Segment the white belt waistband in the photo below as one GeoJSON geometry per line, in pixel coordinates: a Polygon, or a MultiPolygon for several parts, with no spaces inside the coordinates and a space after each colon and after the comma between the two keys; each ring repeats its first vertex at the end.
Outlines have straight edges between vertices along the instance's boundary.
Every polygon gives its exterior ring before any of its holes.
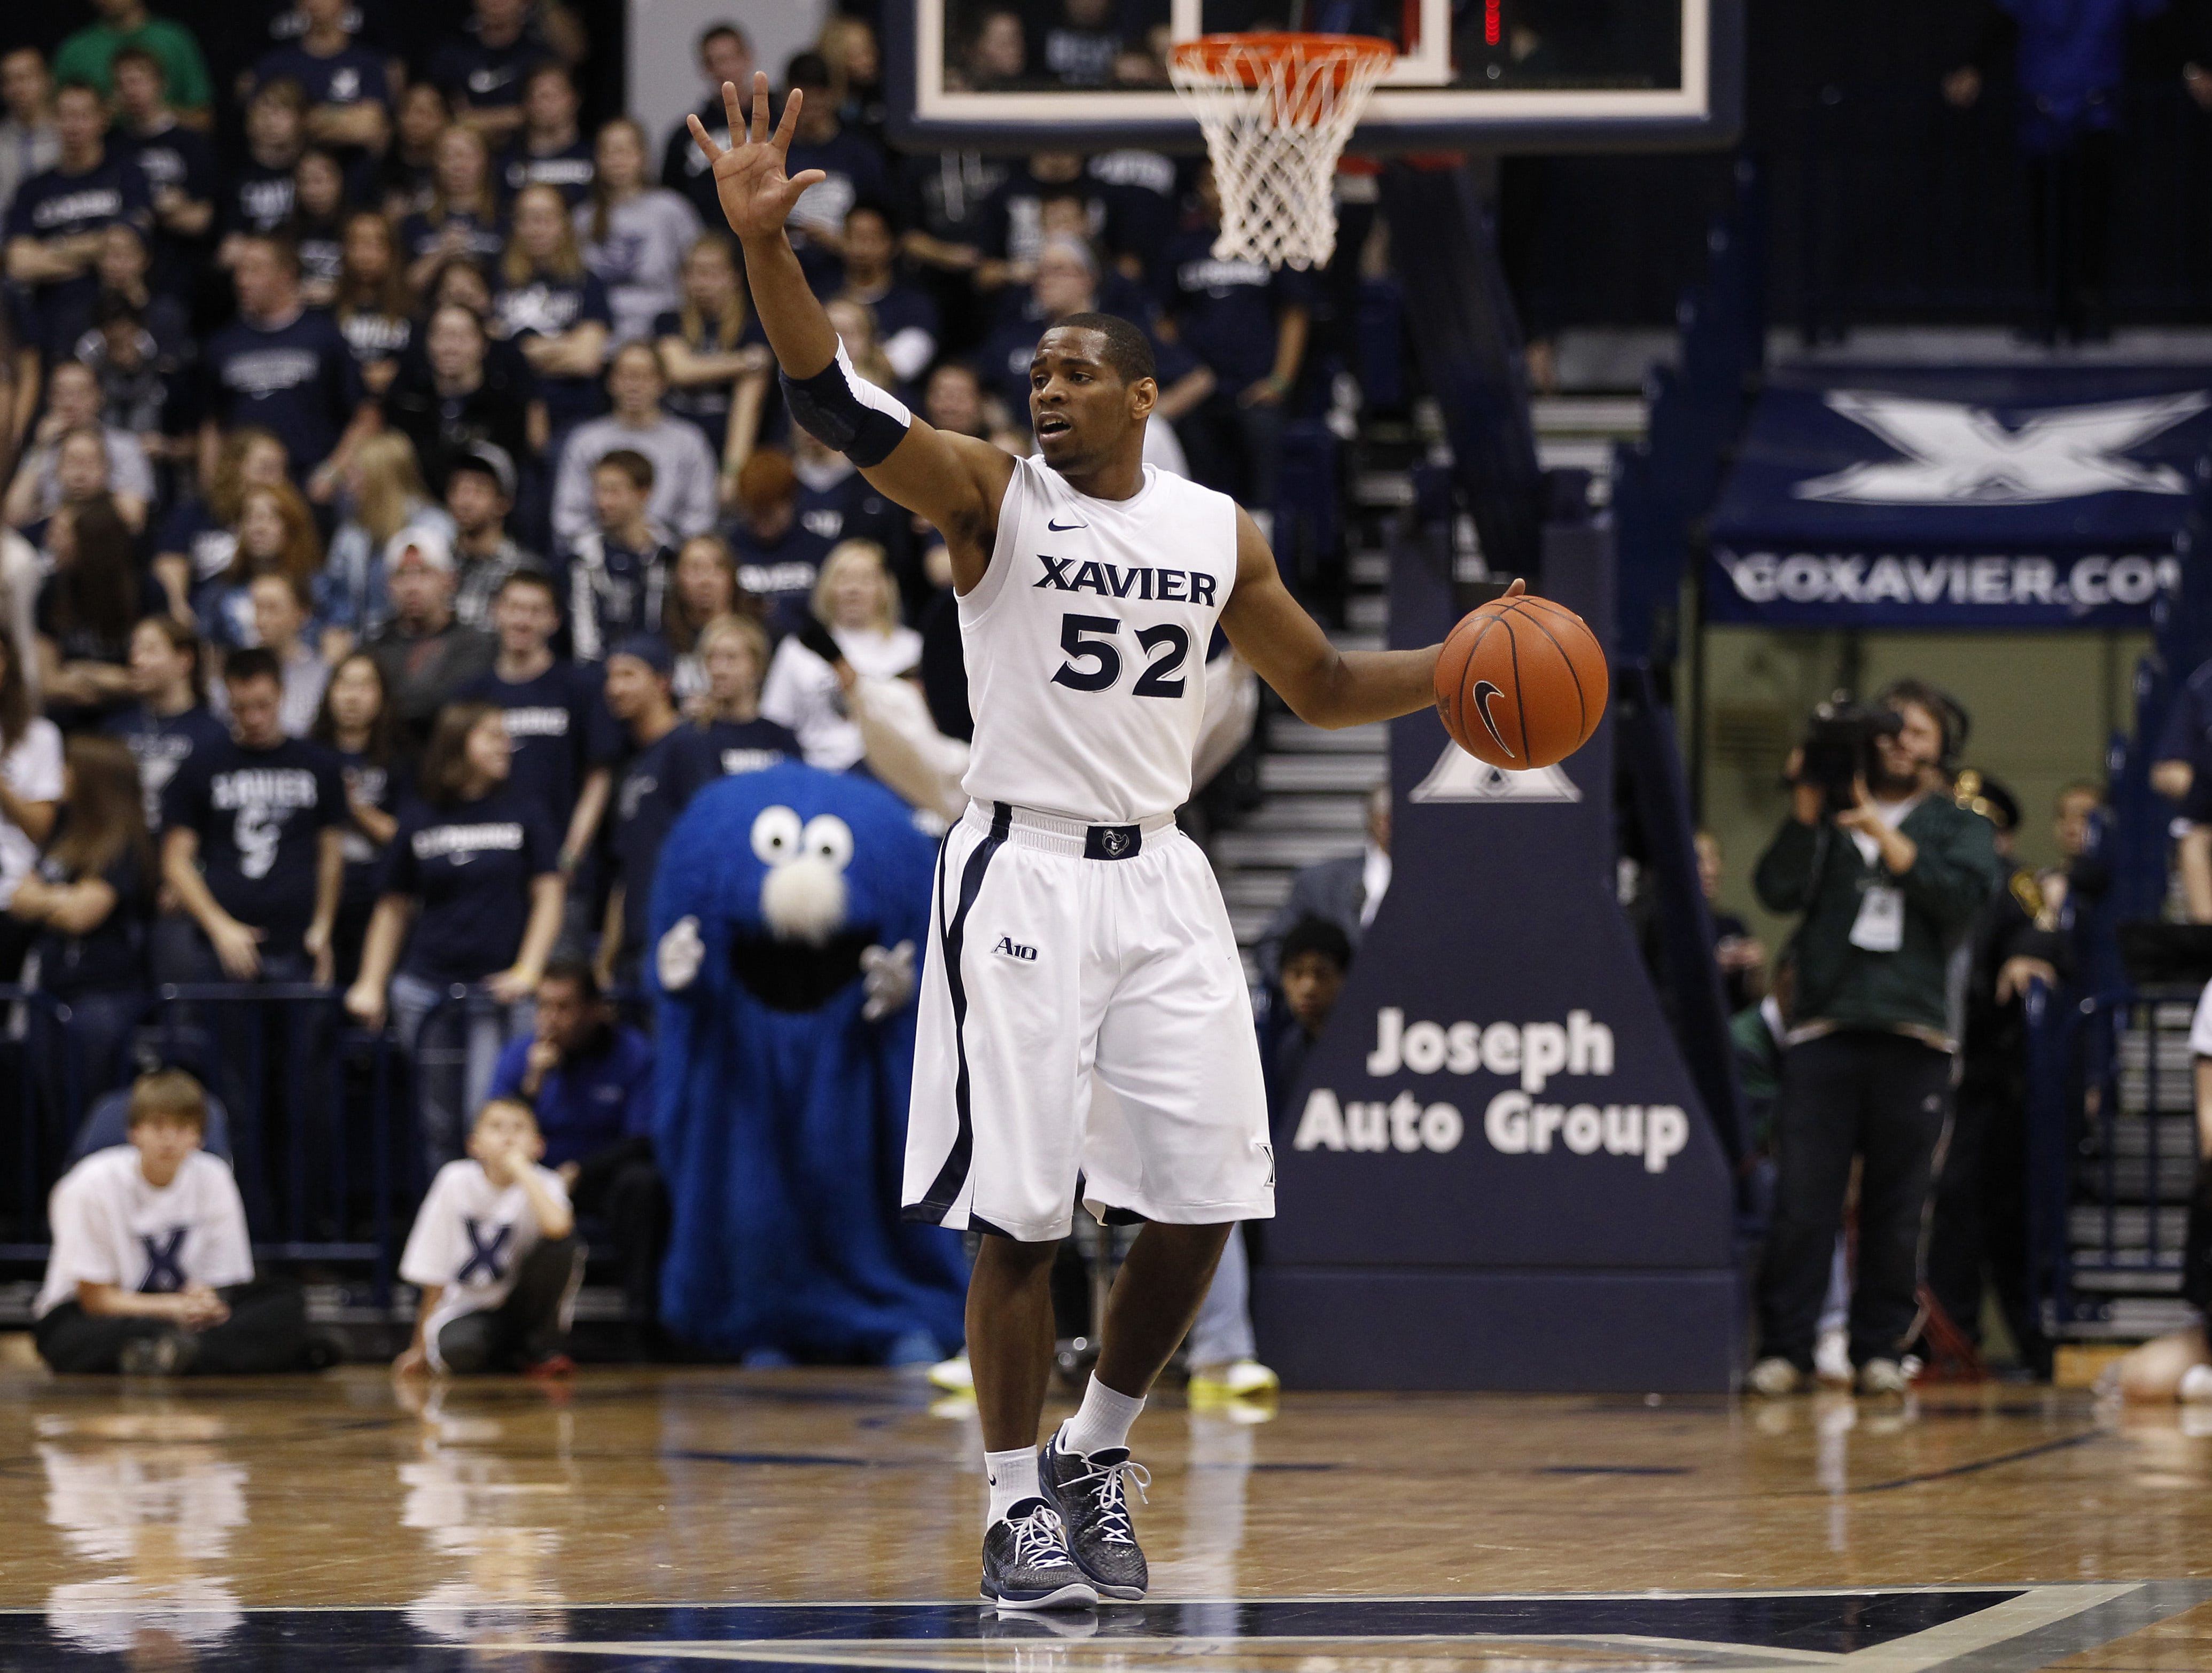
{"type": "Polygon", "coordinates": [[[963,816],[964,821],[979,833],[1066,857],[1112,861],[1133,858],[1149,844],[1182,838],[1172,813],[1157,815],[1128,824],[1093,824],[1002,803],[987,803],[971,800],[963,816]]]}

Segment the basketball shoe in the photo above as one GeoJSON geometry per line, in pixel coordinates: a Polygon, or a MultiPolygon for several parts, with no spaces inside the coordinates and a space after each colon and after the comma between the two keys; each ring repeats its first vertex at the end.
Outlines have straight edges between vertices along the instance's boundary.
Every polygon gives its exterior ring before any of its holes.
{"type": "Polygon", "coordinates": [[[1133,1482],[1142,1497],[1151,1478],[1143,1466],[1133,1464],[1127,1447],[1110,1447],[1087,1455],[1060,1451],[1058,1434],[1040,1451],[1039,1485],[1066,1524],[1069,1545],[1077,1563],[1103,1598],[1134,1602],[1146,1597],[1149,1581],[1146,1561],[1136,1540],[1126,1500],[1125,1482],[1133,1482]]]}
{"type": "Polygon", "coordinates": [[[1097,1602],[1097,1591],[1073,1557],[1066,1529],[1059,1514],[1045,1499],[1024,1500],[987,1531],[983,1545],[981,1594],[1007,1609],[1086,1609],[1097,1602]]]}

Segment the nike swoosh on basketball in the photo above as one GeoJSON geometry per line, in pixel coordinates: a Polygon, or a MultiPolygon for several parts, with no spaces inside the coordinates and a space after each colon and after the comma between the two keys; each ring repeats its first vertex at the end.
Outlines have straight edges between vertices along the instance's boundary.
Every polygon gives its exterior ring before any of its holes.
{"type": "Polygon", "coordinates": [[[1502,736],[1490,712],[1489,705],[1492,699],[1503,694],[1501,688],[1491,682],[1485,680],[1477,682],[1471,694],[1486,728],[1499,749],[1510,756],[1518,758],[1502,736]]]}
{"type": "Polygon", "coordinates": [[[1048,518],[1048,530],[1055,532],[1063,532],[1073,530],[1086,529],[1088,525],[1079,522],[1076,522],[1065,525],[1060,524],[1048,518]]]}

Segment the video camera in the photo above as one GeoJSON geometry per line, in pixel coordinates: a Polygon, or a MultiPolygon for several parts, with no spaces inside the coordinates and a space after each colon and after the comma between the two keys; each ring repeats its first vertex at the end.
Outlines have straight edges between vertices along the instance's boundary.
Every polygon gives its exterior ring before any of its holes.
{"type": "Polygon", "coordinates": [[[1896,736],[1902,728],[1902,716],[1892,707],[1862,706],[1841,690],[1814,710],[1803,740],[1796,783],[1820,786],[1826,808],[1833,813],[1846,810],[1857,803],[1856,780],[1872,780],[1878,773],[1875,749],[1878,738],[1896,736]]]}

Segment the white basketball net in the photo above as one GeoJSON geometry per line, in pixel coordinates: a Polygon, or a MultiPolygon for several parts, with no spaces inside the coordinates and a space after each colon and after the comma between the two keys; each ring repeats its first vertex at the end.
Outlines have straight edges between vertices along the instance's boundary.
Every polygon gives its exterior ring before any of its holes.
{"type": "Polygon", "coordinates": [[[1219,259],[1254,258],[1303,270],[1326,265],[1334,248],[1336,225],[1332,188],[1336,164],[1371,92],[1396,55],[1389,42],[1364,37],[1260,33],[1210,36],[1177,45],[1170,53],[1170,78],[1199,121],[1213,166],[1222,207],[1222,227],[1212,252],[1219,259]]]}

